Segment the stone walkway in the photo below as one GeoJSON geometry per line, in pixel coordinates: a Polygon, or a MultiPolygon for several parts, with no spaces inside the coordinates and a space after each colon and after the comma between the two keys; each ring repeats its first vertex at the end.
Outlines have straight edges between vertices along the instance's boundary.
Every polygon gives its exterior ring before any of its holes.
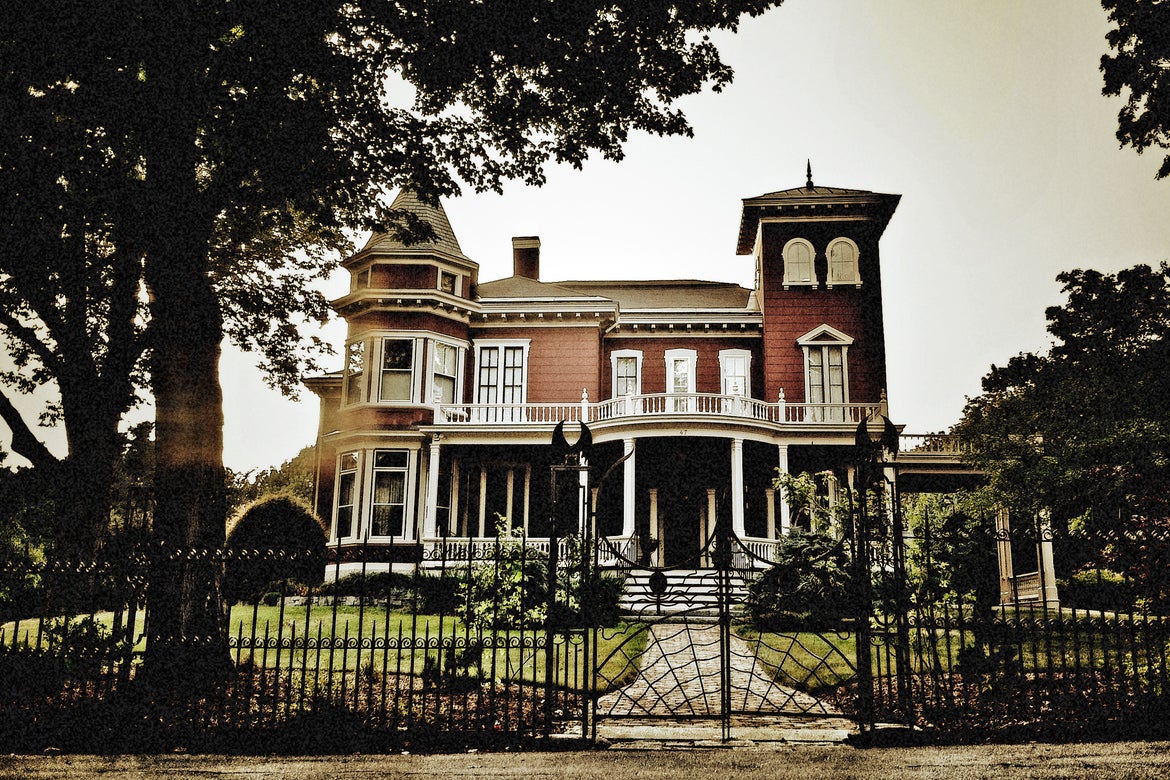
{"type": "MultiPolygon", "coordinates": [[[[632,684],[599,699],[596,711],[599,717],[654,716],[685,717],[715,717],[721,713],[720,667],[721,669],[719,625],[681,623],[658,623],[650,627],[639,676],[632,684]]],[[[777,684],[757,660],[745,642],[733,633],[731,637],[730,658],[731,712],[742,714],[820,716],[847,723],[835,709],[811,695],[777,684]]]]}

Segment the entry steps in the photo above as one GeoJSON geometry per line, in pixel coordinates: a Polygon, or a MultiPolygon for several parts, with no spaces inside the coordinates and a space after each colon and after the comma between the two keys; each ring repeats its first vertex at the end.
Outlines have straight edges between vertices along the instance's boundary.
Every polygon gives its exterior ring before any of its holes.
{"type": "MultiPolygon", "coordinates": [[[[651,570],[638,569],[625,571],[625,588],[619,603],[621,611],[626,614],[648,616],[686,613],[697,615],[717,615],[719,611],[719,571],[712,569],[673,569],[651,570]]],[[[730,574],[730,596],[733,613],[739,611],[746,600],[748,582],[752,576],[733,570],[730,574]]]]}

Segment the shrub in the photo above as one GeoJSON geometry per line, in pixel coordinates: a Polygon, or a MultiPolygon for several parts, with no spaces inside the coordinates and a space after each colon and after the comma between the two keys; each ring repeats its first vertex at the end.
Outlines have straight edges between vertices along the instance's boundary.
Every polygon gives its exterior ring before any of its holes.
{"type": "Polygon", "coordinates": [[[1058,590],[1063,605],[1075,608],[1114,611],[1125,611],[1134,605],[1134,591],[1120,573],[1106,569],[1087,568],[1076,572],[1066,581],[1058,581],[1058,590]]]}
{"type": "MultiPolygon", "coordinates": [[[[523,538],[500,533],[494,551],[494,558],[474,566],[468,581],[460,588],[458,614],[470,627],[482,629],[526,629],[542,627],[545,623],[547,613],[548,555],[525,545],[523,538]]],[[[498,522],[497,532],[502,530],[498,522]]]]}
{"type": "Polygon", "coordinates": [[[325,575],[326,535],[324,527],[308,508],[288,496],[274,496],[258,501],[246,510],[228,534],[226,548],[228,552],[224,578],[224,596],[230,602],[254,600],[261,596],[269,583],[280,580],[295,580],[310,584],[320,583],[325,575]]]}
{"type": "Polygon", "coordinates": [[[747,609],[753,624],[761,630],[786,630],[800,628],[831,628],[851,614],[851,579],[848,568],[848,560],[842,545],[831,536],[795,530],[779,542],[776,552],[776,563],[748,586],[747,609]]]}
{"type": "Polygon", "coordinates": [[[408,594],[413,582],[411,575],[390,571],[378,571],[374,572],[355,572],[336,579],[325,581],[313,589],[314,594],[326,596],[359,597],[377,599],[393,596],[403,597],[404,592],[408,594]]]}

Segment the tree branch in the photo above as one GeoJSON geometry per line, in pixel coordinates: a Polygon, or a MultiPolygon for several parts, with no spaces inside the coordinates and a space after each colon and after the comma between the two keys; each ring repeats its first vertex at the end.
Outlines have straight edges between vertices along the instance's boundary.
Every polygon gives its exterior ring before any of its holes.
{"type": "Polygon", "coordinates": [[[31,431],[18,411],[4,392],[0,391],[0,417],[12,432],[11,450],[29,461],[34,468],[48,468],[60,462],[31,431]]]}

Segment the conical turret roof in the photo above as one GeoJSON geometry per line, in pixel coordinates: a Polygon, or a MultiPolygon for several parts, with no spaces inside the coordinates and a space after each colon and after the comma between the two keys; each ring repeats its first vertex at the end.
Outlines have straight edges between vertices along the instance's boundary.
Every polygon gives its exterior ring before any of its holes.
{"type": "Polygon", "coordinates": [[[414,243],[408,245],[390,233],[374,233],[366,243],[358,254],[364,254],[371,251],[386,252],[408,251],[414,253],[437,253],[464,260],[471,261],[462,252],[458,241],[441,202],[431,205],[424,202],[411,190],[402,189],[391,205],[391,209],[411,212],[430,224],[436,236],[433,241],[414,243]]]}

